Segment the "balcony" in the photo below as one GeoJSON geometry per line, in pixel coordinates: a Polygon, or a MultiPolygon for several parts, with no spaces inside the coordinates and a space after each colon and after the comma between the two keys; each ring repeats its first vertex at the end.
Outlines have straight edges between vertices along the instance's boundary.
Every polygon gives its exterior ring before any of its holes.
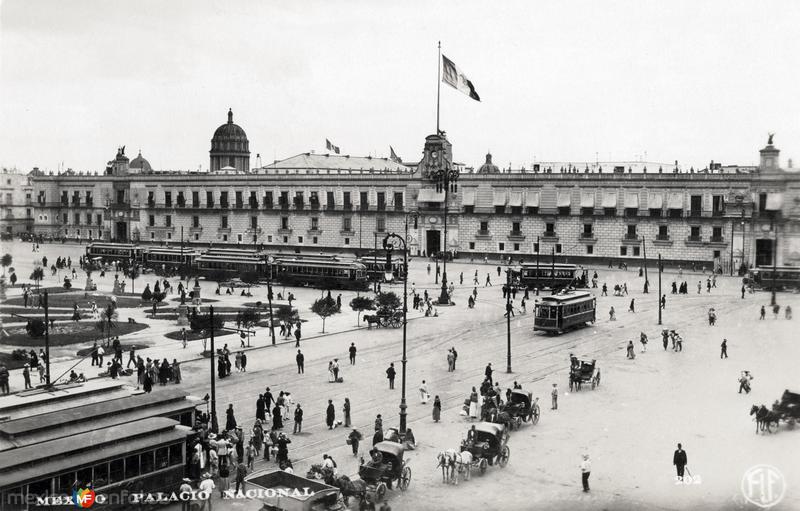
{"type": "Polygon", "coordinates": [[[186,206],[186,205],[185,201],[178,200],[177,202],[176,200],[176,207],[179,208],[185,208],[186,206]]]}
{"type": "Polygon", "coordinates": [[[658,241],[670,241],[670,236],[667,234],[657,234],[655,240],[658,241]]]}
{"type": "Polygon", "coordinates": [[[595,238],[594,233],[592,232],[582,232],[580,235],[580,239],[583,240],[594,240],[595,238]]]}
{"type": "Polygon", "coordinates": [[[629,232],[625,234],[624,239],[629,241],[634,240],[638,241],[639,239],[639,237],[637,233],[631,233],[629,232]]]}
{"type": "Polygon", "coordinates": [[[476,238],[491,238],[491,231],[487,229],[479,229],[476,234],[476,238]]]}
{"type": "Polygon", "coordinates": [[[582,207],[580,211],[580,215],[583,216],[593,216],[594,214],[594,208],[588,207],[582,207]]]}
{"type": "Polygon", "coordinates": [[[213,201],[211,202],[207,202],[206,204],[206,208],[209,209],[213,209],[215,207],[215,203],[213,201]]]}
{"type": "Polygon", "coordinates": [[[237,209],[244,209],[244,205],[243,202],[239,201],[237,201],[236,203],[235,201],[234,208],[237,209]]]}
{"type": "Polygon", "coordinates": [[[369,209],[369,204],[367,203],[363,203],[359,204],[359,210],[362,211],[368,211],[369,209]]]}
{"type": "Polygon", "coordinates": [[[271,201],[264,201],[263,204],[263,208],[266,209],[273,209],[274,207],[274,203],[271,201]]]}
{"type": "Polygon", "coordinates": [[[224,209],[228,209],[229,207],[229,203],[226,201],[220,201],[220,208],[224,209]]]}
{"type": "Polygon", "coordinates": [[[688,213],[688,217],[693,218],[698,218],[702,217],[702,211],[697,209],[690,209],[688,213]]]}
{"type": "Polygon", "coordinates": [[[404,205],[401,203],[397,203],[397,201],[394,205],[394,211],[403,211],[404,209],[404,205]]]}
{"type": "Polygon", "coordinates": [[[544,231],[541,236],[543,238],[557,238],[556,232],[554,231],[544,231]]]}
{"type": "Polygon", "coordinates": [[[199,209],[201,208],[201,204],[198,202],[193,202],[191,207],[195,209],[199,209]]]}
{"type": "Polygon", "coordinates": [[[386,209],[386,203],[384,202],[378,202],[377,206],[377,210],[380,211],[385,211],[386,209]]]}
{"type": "Polygon", "coordinates": [[[202,233],[203,229],[203,227],[199,225],[197,225],[189,227],[189,233],[202,233]]]}
{"type": "Polygon", "coordinates": [[[334,204],[336,203],[328,202],[326,205],[325,209],[329,211],[331,211],[335,210],[336,205],[334,204]]]}
{"type": "Polygon", "coordinates": [[[344,203],[343,205],[343,209],[348,211],[353,209],[353,204],[351,203],[344,203]]]}
{"type": "Polygon", "coordinates": [[[723,210],[713,210],[712,213],[712,217],[722,217],[725,215],[725,211],[723,210]]]}
{"type": "Polygon", "coordinates": [[[710,243],[720,243],[724,244],[726,242],[725,241],[724,237],[720,235],[721,236],[711,236],[710,241],[710,243]]]}
{"type": "Polygon", "coordinates": [[[312,198],[309,204],[311,209],[313,210],[317,210],[320,208],[320,204],[318,199],[314,200],[316,199],[312,198]]]}
{"type": "Polygon", "coordinates": [[[287,210],[289,207],[289,205],[288,200],[281,198],[279,201],[279,208],[283,210],[287,210]]]}
{"type": "Polygon", "coordinates": [[[685,244],[689,246],[693,246],[702,245],[703,241],[701,236],[691,236],[691,235],[686,238],[686,240],[685,244]]]}
{"type": "Polygon", "coordinates": [[[525,236],[521,230],[511,230],[508,235],[508,239],[510,240],[521,241],[525,239],[525,236]]]}
{"type": "Polygon", "coordinates": [[[278,234],[287,235],[293,234],[292,233],[293,230],[291,228],[285,227],[287,228],[280,228],[277,230],[278,234]]]}
{"type": "Polygon", "coordinates": [[[93,200],[91,199],[86,199],[85,204],[86,207],[93,207],[93,200]]]}
{"type": "Polygon", "coordinates": [[[230,234],[231,232],[231,228],[228,226],[222,226],[224,227],[219,227],[217,230],[219,234],[230,234]]]}
{"type": "Polygon", "coordinates": [[[250,209],[258,209],[259,207],[258,201],[254,200],[251,200],[249,204],[250,209]]]}
{"type": "Polygon", "coordinates": [[[303,200],[302,199],[298,199],[296,198],[293,202],[295,209],[300,210],[304,209],[305,204],[303,200]]]}

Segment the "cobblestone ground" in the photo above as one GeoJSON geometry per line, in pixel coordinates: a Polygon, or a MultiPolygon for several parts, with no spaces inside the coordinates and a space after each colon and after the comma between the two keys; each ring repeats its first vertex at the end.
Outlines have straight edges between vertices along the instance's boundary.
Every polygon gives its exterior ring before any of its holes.
{"type": "MultiPolygon", "coordinates": [[[[783,425],[772,435],[757,435],[749,411],[751,404],[771,404],[787,388],[799,391],[797,364],[800,355],[794,323],[783,318],[758,320],[760,306],[770,304],[767,292],[739,296],[739,278],[721,277],[712,293],[695,294],[700,273],[686,274],[690,295],[671,295],[667,289],[677,274],[668,272],[662,276],[667,303],[662,326],[657,325],[657,276],[651,271],[651,294],[641,294],[643,281],[633,267],[627,272],[597,268],[602,284],[628,283],[630,297],[598,297],[598,323],[561,336],[533,335],[533,297],[526,315],[516,315],[511,322],[513,374],[506,374],[506,323],[496,266],[464,262],[447,266],[452,279],[465,272],[464,286],[456,286],[455,307],[439,308],[439,318],[425,318],[415,313],[408,325],[408,383],[409,421],[420,447],[407,455],[413,474],[408,492],[389,491],[392,509],[644,509],[755,509],[742,498],[741,479],[747,468],[760,463],[772,464],[782,472],[788,485],[785,497],[775,509],[800,509],[800,465],[797,460],[798,433],[783,425]],[[455,486],[442,485],[435,458],[439,450],[456,447],[470,425],[457,412],[472,386],[480,385],[487,362],[492,362],[503,390],[515,380],[542,399],[542,418],[537,426],[526,425],[510,435],[511,460],[506,468],[490,467],[486,474],[455,486]],[[570,351],[582,358],[595,358],[602,371],[601,387],[569,394],[566,378],[570,351]],[[687,452],[693,484],[676,484],[671,454],[680,441],[687,452]],[[433,424],[430,404],[420,404],[417,389],[423,378],[443,403],[442,422],[433,424]],[[478,306],[472,311],[465,306],[475,268],[484,282],[486,273],[491,271],[495,287],[478,287],[478,306]],[[659,333],[662,328],[676,329],[685,339],[683,353],[662,350],[659,333]],[[592,457],[591,493],[581,493],[579,463],[584,452],[592,457]],[[738,395],[737,377],[744,368],[754,373],[753,392],[738,395]],[[447,372],[446,350],[454,345],[459,353],[457,371],[447,372]],[[556,381],[561,391],[558,411],[549,410],[549,392],[556,381]],[[628,340],[635,340],[637,357],[627,361],[624,350],[628,340]],[[707,326],[707,310],[713,306],[719,315],[717,327],[707,326]],[[641,354],[638,338],[643,330],[651,339],[647,352],[641,354]],[[728,338],[729,359],[719,360],[721,339],[728,338]],[[608,321],[608,309],[614,305],[619,320],[608,321]],[[626,312],[631,298],[636,298],[636,313],[626,312]]],[[[400,369],[402,338],[400,329],[355,329],[355,313],[348,310],[326,322],[327,335],[318,335],[322,325],[307,309],[319,291],[295,290],[304,324],[305,375],[296,375],[294,342],[266,348],[266,332],[257,333],[246,374],[236,373],[218,383],[218,412],[224,422],[224,408],[233,403],[238,421],[248,429],[254,420],[256,395],[267,387],[290,391],[305,410],[303,433],[292,437],[290,455],[299,474],[326,452],[336,458],[341,473],[356,474],[357,464],[345,442],[346,429],[328,430],[324,423],[326,400],[333,399],[339,415],[345,396],[352,400],[354,424],[369,438],[376,413],[383,413],[385,426],[396,425],[401,390],[399,375],[395,390],[389,390],[384,371],[391,361],[400,369]],[[338,356],[345,383],[327,383],[327,363],[338,356]],[[354,341],[360,350],[355,367],[347,363],[347,348],[354,341]]],[[[183,351],[176,341],[163,340],[163,333],[175,329],[174,323],[149,320],[151,328],[137,334],[153,345],[143,355],[188,360],[182,366],[185,390],[200,397],[209,391],[208,361],[195,360],[200,347],[195,344],[183,351]]],[[[419,290],[436,288],[423,260],[414,260],[411,279],[419,290]]],[[[41,245],[47,258],[70,254],[75,262],[83,247],[65,245],[41,245]]],[[[23,276],[31,246],[14,244],[15,266],[23,276]]],[[[258,502],[223,502],[224,509],[258,509],[258,502]]],[[[777,301],[798,311],[798,295],[781,293],[777,301]]],[[[222,297],[221,305],[242,303],[241,297],[222,297]]],[[[137,290],[155,279],[148,275],[136,281],[137,290]]],[[[258,461],[255,470],[272,469],[275,464],[258,461]]],[[[203,283],[204,297],[213,293],[214,283],[203,283]]],[[[58,352],[65,364],[75,347],[58,352]]],[[[110,288],[113,276],[100,282],[101,289],[110,288]]],[[[14,372],[11,383],[21,387],[21,377],[14,372]]],[[[144,320],[141,310],[129,315],[144,320]]],[[[267,291],[257,288],[255,300],[267,291]]],[[[343,293],[344,305],[353,293],[343,293]]]]}

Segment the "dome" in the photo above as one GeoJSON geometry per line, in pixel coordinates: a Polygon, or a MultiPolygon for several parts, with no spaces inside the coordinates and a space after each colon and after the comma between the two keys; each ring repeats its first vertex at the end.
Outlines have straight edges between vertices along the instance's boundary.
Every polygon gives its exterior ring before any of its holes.
{"type": "Polygon", "coordinates": [[[485,163],[478,168],[477,173],[499,173],[500,171],[498,167],[492,163],[492,155],[489,153],[487,153],[485,163]]]}
{"type": "Polygon", "coordinates": [[[130,169],[140,169],[143,173],[152,172],[152,167],[146,159],[142,157],[141,151],[139,151],[138,156],[131,161],[129,165],[130,169]]]}
{"type": "Polygon", "coordinates": [[[249,154],[249,143],[245,131],[238,125],[233,122],[233,111],[229,109],[227,123],[218,127],[215,131],[211,141],[211,151],[223,153],[245,153],[249,154]]]}

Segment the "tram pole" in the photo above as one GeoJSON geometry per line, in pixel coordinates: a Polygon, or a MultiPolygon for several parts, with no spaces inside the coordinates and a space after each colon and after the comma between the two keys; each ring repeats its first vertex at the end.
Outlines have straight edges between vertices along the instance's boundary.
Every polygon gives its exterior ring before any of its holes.
{"type": "Polygon", "coordinates": [[[211,391],[210,395],[211,405],[211,431],[216,434],[218,431],[218,423],[216,411],[216,400],[215,377],[215,357],[214,318],[214,308],[212,304],[209,308],[210,334],[210,357],[211,385],[211,391]]]}
{"type": "Polygon", "coordinates": [[[661,303],[662,297],[662,280],[661,276],[663,271],[663,267],[661,259],[661,255],[659,252],[658,257],[658,295],[657,299],[658,315],[658,325],[662,325],[662,307],[661,303]]]}
{"type": "Polygon", "coordinates": [[[539,281],[540,277],[539,270],[539,265],[540,243],[540,238],[541,237],[537,236],[536,251],[536,281],[536,294],[539,295],[538,291],[541,287],[539,281]]]}
{"type": "Polygon", "coordinates": [[[647,266],[646,249],[646,240],[645,236],[642,236],[642,246],[643,260],[644,270],[645,284],[644,289],[645,287],[645,293],[648,293],[649,289],[649,283],[647,266]]]}
{"type": "Polygon", "coordinates": [[[45,366],[46,387],[51,388],[50,362],[49,323],[49,299],[48,291],[45,289],[43,298],[44,300],[44,311],[45,333],[45,366]]]}
{"type": "Polygon", "coordinates": [[[511,305],[510,301],[511,293],[511,270],[510,268],[506,270],[507,278],[507,289],[506,296],[507,300],[506,305],[507,329],[507,373],[512,373],[511,356],[511,326],[510,322],[511,314],[511,305]]]}

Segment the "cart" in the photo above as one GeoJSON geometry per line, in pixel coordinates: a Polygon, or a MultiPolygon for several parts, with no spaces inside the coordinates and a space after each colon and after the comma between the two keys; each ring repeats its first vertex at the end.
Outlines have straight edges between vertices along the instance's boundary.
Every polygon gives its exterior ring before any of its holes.
{"type": "Polygon", "coordinates": [[[282,471],[260,471],[247,476],[245,480],[258,491],[259,498],[263,503],[262,511],[342,511],[346,509],[342,502],[339,488],[282,471]]]}
{"type": "Polygon", "coordinates": [[[519,389],[515,389],[511,391],[508,403],[506,404],[505,411],[511,416],[512,420],[511,425],[513,429],[519,429],[523,423],[529,422],[534,425],[538,423],[540,412],[538,402],[532,399],[532,393],[523,391],[519,389]]]}
{"type": "Polygon", "coordinates": [[[594,358],[590,361],[577,359],[577,357],[571,356],[571,362],[569,382],[570,390],[576,391],[581,389],[582,383],[590,384],[593,391],[600,383],[601,378],[599,365],[598,367],[594,358]]]}
{"type": "Polygon", "coordinates": [[[369,462],[362,464],[359,468],[359,477],[366,485],[366,491],[375,503],[382,501],[388,488],[395,482],[401,491],[407,490],[411,480],[411,470],[404,458],[405,447],[397,442],[384,441],[375,444],[372,451],[373,457],[369,462]]]}
{"type": "Polygon", "coordinates": [[[482,476],[485,472],[488,466],[496,464],[502,468],[506,466],[510,457],[510,449],[507,444],[509,434],[505,425],[487,422],[481,422],[474,425],[474,429],[469,430],[466,440],[462,441],[461,452],[469,451],[473,458],[472,467],[478,468],[482,476]]]}

